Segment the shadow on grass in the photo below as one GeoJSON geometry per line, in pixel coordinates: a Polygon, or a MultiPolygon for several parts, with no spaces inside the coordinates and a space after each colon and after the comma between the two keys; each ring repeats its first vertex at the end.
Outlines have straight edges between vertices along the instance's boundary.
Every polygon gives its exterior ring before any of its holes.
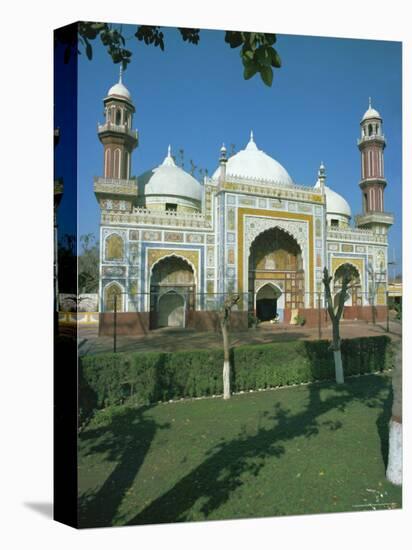
{"type": "MultiPolygon", "coordinates": [[[[379,420],[382,442],[387,436],[384,427],[390,405],[380,395],[381,391],[387,388],[387,382],[380,376],[367,376],[356,385],[349,383],[341,386],[318,384],[309,386],[309,400],[307,408],[302,412],[294,414],[277,403],[272,414],[264,414],[275,423],[272,428],[259,428],[254,436],[241,433],[237,439],[219,444],[212,449],[203,463],[183,477],[175,486],[151,503],[127,522],[127,525],[191,521],[194,507],[197,506],[204,519],[208,519],[211,513],[219,508],[229,499],[231,494],[243,484],[242,475],[247,474],[257,476],[268,457],[280,458],[286,452],[284,444],[288,441],[301,436],[308,438],[316,436],[321,428],[326,426],[331,430],[339,430],[344,424],[340,421],[320,421],[318,417],[327,412],[333,410],[345,411],[348,404],[354,400],[360,401],[371,407],[383,408],[385,412],[379,420]],[[333,395],[323,400],[320,393],[325,386],[333,387],[333,395]]],[[[271,515],[276,515],[277,511],[273,507],[271,515]]]]}
{"type": "Polygon", "coordinates": [[[137,409],[128,407],[120,409],[116,408],[112,409],[113,415],[109,426],[88,430],[81,435],[80,439],[87,449],[84,455],[105,454],[105,460],[109,462],[115,462],[116,466],[96,493],[84,493],[79,499],[79,527],[99,527],[111,525],[124,496],[132,484],[143,462],[157,430],[170,428],[169,424],[158,424],[150,418],[146,417],[145,412],[151,407],[144,407],[137,409]]]}

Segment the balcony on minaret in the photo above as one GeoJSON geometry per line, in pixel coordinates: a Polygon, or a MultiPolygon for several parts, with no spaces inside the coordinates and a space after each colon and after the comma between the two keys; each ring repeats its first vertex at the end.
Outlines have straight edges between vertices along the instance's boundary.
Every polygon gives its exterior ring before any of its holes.
{"type": "Polygon", "coordinates": [[[127,124],[116,124],[110,121],[106,121],[105,123],[97,125],[98,134],[100,138],[107,135],[112,134],[121,134],[126,136],[132,139],[134,147],[136,147],[138,143],[138,130],[129,128],[127,124]]]}
{"type": "Polygon", "coordinates": [[[373,141],[379,142],[385,145],[386,143],[385,137],[383,134],[375,133],[374,134],[368,135],[364,135],[360,138],[357,139],[357,144],[358,146],[365,143],[373,141]]]}
{"type": "Polygon", "coordinates": [[[355,222],[357,227],[369,228],[373,225],[381,225],[389,227],[393,225],[394,221],[394,214],[386,212],[370,211],[372,212],[366,212],[363,214],[355,216],[355,222]]]}

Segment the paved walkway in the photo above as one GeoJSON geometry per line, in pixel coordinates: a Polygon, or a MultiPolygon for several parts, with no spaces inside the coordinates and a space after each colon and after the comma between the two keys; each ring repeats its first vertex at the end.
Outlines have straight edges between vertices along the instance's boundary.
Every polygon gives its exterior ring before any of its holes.
{"type": "MultiPolygon", "coordinates": [[[[197,332],[192,330],[167,328],[151,331],[147,336],[117,336],[117,351],[178,351],[192,349],[221,348],[222,344],[221,334],[213,332],[197,332]]],[[[273,325],[263,322],[257,329],[253,329],[243,332],[237,332],[230,334],[231,346],[297,340],[318,340],[318,329],[286,325],[273,325]]],[[[390,321],[389,333],[386,332],[386,323],[379,323],[375,325],[362,321],[341,321],[341,338],[351,338],[387,334],[393,339],[400,340],[402,332],[402,326],[400,322],[390,321]]],[[[97,328],[79,326],[79,355],[107,352],[113,351],[113,338],[108,336],[98,337],[97,328]]],[[[326,328],[322,328],[322,339],[331,339],[331,324],[326,328]]]]}

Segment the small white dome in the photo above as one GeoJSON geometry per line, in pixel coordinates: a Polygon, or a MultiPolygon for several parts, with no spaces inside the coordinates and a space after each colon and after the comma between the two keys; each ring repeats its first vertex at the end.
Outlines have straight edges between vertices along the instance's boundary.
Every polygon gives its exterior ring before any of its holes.
{"type": "Polygon", "coordinates": [[[122,82],[118,82],[110,88],[108,92],[108,96],[118,96],[123,97],[130,101],[131,99],[131,95],[129,91],[124,85],[122,82]]]}
{"type": "Polygon", "coordinates": [[[380,113],[371,106],[371,98],[369,98],[369,106],[367,110],[364,114],[362,119],[362,123],[364,120],[371,119],[381,119],[380,113]]]}
{"type": "MultiPolygon", "coordinates": [[[[254,141],[253,132],[251,132],[250,140],[246,148],[233,155],[227,160],[226,169],[226,174],[230,176],[253,180],[262,180],[276,185],[287,186],[294,185],[292,178],[281,164],[271,157],[262,151],[258,149],[254,141]]],[[[211,178],[219,179],[220,167],[218,167],[211,178]]]]}
{"type": "Polygon", "coordinates": [[[122,81],[122,77],[123,73],[122,66],[120,66],[119,77],[119,81],[109,89],[108,94],[108,96],[119,96],[131,101],[131,95],[129,91],[125,86],[122,81]]]}
{"type": "Polygon", "coordinates": [[[168,149],[168,154],[165,158],[162,164],[152,170],[147,171],[138,178],[139,186],[144,186],[144,196],[174,196],[187,198],[201,202],[202,198],[202,186],[195,178],[176,165],[171,155],[170,145],[168,149]]]}
{"type": "MultiPolygon", "coordinates": [[[[346,199],[326,185],[324,186],[326,198],[326,208],[327,214],[345,216],[343,217],[351,218],[351,209],[346,199]]],[[[315,185],[315,189],[320,187],[320,181],[318,180],[315,185]]]]}

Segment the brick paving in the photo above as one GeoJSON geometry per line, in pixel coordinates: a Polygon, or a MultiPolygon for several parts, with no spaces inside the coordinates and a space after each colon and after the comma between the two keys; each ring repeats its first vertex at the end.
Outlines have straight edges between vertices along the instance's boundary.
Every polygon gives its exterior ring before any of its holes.
{"type": "MultiPolygon", "coordinates": [[[[175,351],[192,349],[221,348],[222,344],[221,334],[217,332],[197,332],[193,330],[166,328],[152,331],[146,336],[117,336],[117,351],[175,351]]],[[[268,323],[263,323],[257,328],[242,332],[235,332],[230,335],[231,346],[297,340],[318,340],[318,328],[309,328],[290,325],[272,325],[268,323]]],[[[386,330],[386,323],[380,323],[374,324],[362,321],[341,321],[341,338],[351,338],[387,334],[394,340],[400,340],[402,333],[402,324],[397,321],[389,321],[389,334],[386,330]]],[[[79,355],[109,352],[113,350],[113,338],[108,336],[98,336],[96,327],[88,327],[79,325],[79,355]]],[[[326,327],[322,327],[322,339],[331,339],[331,324],[326,327]]]]}

